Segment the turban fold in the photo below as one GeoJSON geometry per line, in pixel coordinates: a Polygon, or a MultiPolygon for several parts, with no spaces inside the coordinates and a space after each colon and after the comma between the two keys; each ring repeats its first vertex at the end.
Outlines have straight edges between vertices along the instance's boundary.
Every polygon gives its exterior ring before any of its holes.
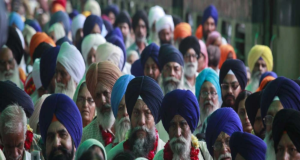
{"type": "Polygon", "coordinates": [[[229,53],[232,53],[233,57],[233,59],[236,59],[237,58],[236,55],[234,48],[230,45],[228,44],[224,44],[220,46],[220,51],[221,55],[220,53],[219,69],[221,68],[223,64],[228,58],[229,53]]]}
{"type": "MultiPolygon", "coordinates": [[[[120,37],[116,35],[114,35],[110,36],[108,39],[107,37],[107,41],[113,44],[118,47],[122,50],[123,54],[120,55],[120,63],[119,63],[121,67],[120,70],[124,70],[123,69],[125,65],[126,59],[126,48],[124,43],[123,38],[120,37]]],[[[119,29],[118,27],[117,29],[119,29]]]]}
{"type": "Polygon", "coordinates": [[[103,21],[101,17],[95,15],[91,15],[87,17],[84,23],[83,30],[84,36],[86,36],[91,33],[93,29],[96,24],[98,25],[102,33],[102,31],[103,21]]]}
{"type": "Polygon", "coordinates": [[[207,7],[204,11],[202,21],[202,25],[206,22],[209,17],[212,17],[214,19],[216,27],[218,23],[218,12],[214,5],[211,5],[207,7]]]}
{"type": "Polygon", "coordinates": [[[215,41],[219,38],[221,38],[221,34],[219,32],[215,31],[214,31],[209,34],[206,42],[206,46],[213,45],[214,45],[215,41]]]}
{"type": "Polygon", "coordinates": [[[267,68],[268,71],[272,71],[273,67],[273,57],[272,52],[268,46],[260,45],[255,45],[250,51],[248,55],[248,65],[250,69],[251,73],[253,71],[255,64],[257,61],[258,60],[261,58],[265,61],[267,68]]]}
{"type": "Polygon", "coordinates": [[[265,77],[270,76],[276,78],[277,78],[277,74],[276,73],[271,71],[266,71],[268,72],[263,73],[260,78],[259,83],[260,85],[262,81],[265,77]]]}
{"type": "Polygon", "coordinates": [[[23,33],[24,38],[27,44],[27,46],[30,46],[30,43],[31,39],[36,32],[35,29],[27,24],[26,24],[24,29],[22,33],[23,33]]]}
{"type": "Polygon", "coordinates": [[[252,126],[254,126],[255,120],[257,113],[260,108],[260,104],[262,92],[256,92],[248,96],[245,102],[245,106],[248,117],[252,126]]]}
{"type": "Polygon", "coordinates": [[[117,17],[116,16],[116,20],[114,24],[114,27],[118,27],[119,24],[123,23],[127,23],[130,30],[131,28],[131,19],[129,13],[126,11],[121,11],[117,17]]]}
{"type": "Polygon", "coordinates": [[[117,117],[117,116],[119,105],[122,99],[125,94],[125,92],[130,81],[135,78],[134,76],[127,74],[128,75],[124,75],[119,78],[114,85],[111,94],[111,105],[113,112],[114,116],[117,117]]]}
{"type": "Polygon", "coordinates": [[[9,26],[11,26],[15,25],[19,30],[23,31],[24,27],[24,23],[21,17],[18,13],[14,12],[12,12],[9,16],[9,26]]]}
{"type": "Polygon", "coordinates": [[[80,146],[76,152],[75,160],[79,160],[85,152],[87,152],[91,147],[95,146],[99,147],[102,151],[103,152],[104,160],[107,160],[107,154],[105,148],[102,144],[102,143],[95,139],[89,139],[85,141],[80,145],[80,146]]]}
{"type": "Polygon", "coordinates": [[[144,71],[143,68],[145,67],[142,66],[141,59],[136,60],[134,63],[133,63],[131,67],[131,71],[130,71],[132,75],[137,76],[135,77],[139,76],[143,76],[144,75],[144,71]]]}
{"type": "Polygon", "coordinates": [[[150,110],[154,118],[156,125],[160,120],[160,109],[163,97],[163,93],[161,89],[155,80],[149,77],[145,76],[141,76],[135,78],[130,81],[127,87],[125,95],[125,100],[128,113],[130,118],[131,118],[133,109],[139,96],[140,96],[150,110]]]}
{"type": "Polygon", "coordinates": [[[55,39],[58,40],[63,37],[66,36],[66,33],[64,29],[62,24],[58,22],[54,24],[49,28],[48,33],[53,32],[54,32],[55,39]]]}
{"type": "Polygon", "coordinates": [[[209,115],[207,122],[207,126],[205,135],[206,139],[207,147],[212,158],[214,154],[214,150],[212,146],[213,146],[217,138],[222,131],[230,136],[235,132],[238,131],[243,131],[241,122],[239,117],[235,111],[232,108],[226,107],[215,110],[210,116],[209,115]]]}
{"type": "Polygon", "coordinates": [[[85,37],[84,37],[83,41],[81,45],[82,55],[85,61],[86,65],[87,67],[88,65],[87,61],[88,55],[88,54],[92,48],[96,51],[98,46],[106,42],[105,38],[100,34],[90,34],[85,37]]]}
{"type": "Polygon", "coordinates": [[[92,13],[91,14],[98,16],[101,16],[101,10],[100,6],[98,2],[94,0],[89,0],[85,3],[84,7],[84,11],[88,11],[92,13]]]}
{"type": "Polygon", "coordinates": [[[164,16],[157,20],[158,21],[154,24],[156,25],[155,28],[156,26],[155,30],[156,28],[156,33],[158,33],[162,30],[164,29],[168,29],[171,28],[172,33],[174,30],[174,24],[173,19],[171,15],[166,15],[164,16]]]}
{"type": "Polygon", "coordinates": [[[49,44],[45,42],[43,42],[39,44],[35,49],[32,57],[32,60],[34,63],[37,58],[41,58],[41,57],[45,52],[47,50],[50,48],[51,48],[53,47],[49,44]]]}
{"type": "Polygon", "coordinates": [[[202,25],[199,25],[196,31],[195,35],[199,40],[202,39],[203,35],[203,30],[202,25]]]}
{"type": "Polygon", "coordinates": [[[200,45],[199,41],[196,37],[192,36],[187,36],[189,37],[184,38],[181,42],[179,46],[179,51],[183,54],[181,55],[185,55],[188,50],[192,48],[196,53],[198,57],[197,60],[199,57],[199,55],[201,51],[200,49],[200,45]]]}
{"type": "Polygon", "coordinates": [[[33,58],[33,54],[35,49],[37,48],[40,43],[45,42],[49,44],[54,47],[56,46],[54,42],[46,33],[42,32],[38,32],[34,35],[33,36],[30,42],[30,47],[29,45],[30,52],[29,50],[31,58],[33,58]]]}
{"type": "Polygon", "coordinates": [[[57,47],[53,47],[47,50],[46,50],[44,54],[42,54],[40,64],[40,74],[41,82],[45,90],[46,89],[47,89],[50,84],[53,77],[54,77],[56,66],[56,62],[57,58],[60,48],[58,45],[57,47]]]}
{"type": "Polygon", "coordinates": [[[71,27],[72,35],[73,39],[74,39],[78,30],[78,29],[82,29],[84,25],[84,23],[86,19],[86,17],[84,15],[80,14],[78,15],[73,19],[71,27]]]}
{"type": "Polygon", "coordinates": [[[149,21],[149,28],[153,28],[152,27],[154,23],[155,22],[162,17],[165,16],[165,13],[162,7],[155,5],[157,6],[154,6],[150,8],[148,17],[149,21]]]}
{"type": "Polygon", "coordinates": [[[49,26],[51,26],[56,23],[59,22],[63,23],[64,29],[66,34],[68,34],[70,30],[70,22],[68,14],[62,11],[57,11],[59,12],[56,12],[52,15],[50,20],[49,22],[49,26]]]}
{"type": "Polygon", "coordinates": [[[67,38],[69,37],[65,36],[61,38],[56,41],[56,45],[59,46],[60,46],[65,42],[69,43],[70,44],[74,44],[67,38]]]}
{"type": "Polygon", "coordinates": [[[265,88],[267,84],[275,79],[275,78],[271,76],[268,76],[264,78],[260,84],[257,90],[256,91],[256,92],[261,91],[265,88]]]}
{"type": "Polygon", "coordinates": [[[111,11],[115,16],[115,19],[117,17],[120,11],[119,12],[119,7],[117,5],[113,4],[108,6],[107,6],[104,11],[104,14],[108,16],[111,11]]]}
{"type": "Polygon", "coordinates": [[[25,51],[24,50],[22,44],[22,42],[20,38],[16,29],[17,28],[11,27],[9,27],[8,32],[8,37],[6,42],[6,46],[12,51],[15,61],[16,59],[17,64],[21,64],[20,63],[25,51]]]}
{"type": "Polygon", "coordinates": [[[220,72],[219,83],[222,84],[225,77],[230,70],[232,70],[234,74],[237,79],[242,90],[244,90],[247,84],[247,73],[246,68],[244,64],[241,60],[235,59],[237,60],[231,59],[225,61],[220,70],[220,72]]]}
{"type": "Polygon", "coordinates": [[[177,24],[174,30],[174,41],[175,41],[179,38],[183,39],[187,37],[192,35],[192,30],[191,26],[187,23],[185,22],[181,22],[183,23],[179,23],[178,26],[177,24]]]}
{"type": "Polygon", "coordinates": [[[173,119],[175,115],[179,115],[183,117],[187,122],[190,128],[191,132],[192,133],[193,133],[199,121],[200,116],[200,112],[198,102],[195,96],[191,91],[187,90],[181,90],[177,89],[168,93],[167,93],[163,99],[161,106],[161,112],[160,110],[163,125],[166,131],[169,132],[170,123],[172,119],[173,119]]]}
{"type": "Polygon", "coordinates": [[[36,20],[28,19],[26,19],[25,24],[26,24],[32,27],[32,29],[33,27],[35,31],[38,32],[42,32],[42,30],[39,24],[36,20]]]}
{"type": "Polygon", "coordinates": [[[123,55],[123,51],[117,46],[108,42],[107,42],[98,46],[96,56],[96,62],[110,61],[117,66],[118,66],[119,70],[121,70],[123,66],[123,62],[121,65],[120,60],[121,59],[123,55]]]}
{"type": "Polygon", "coordinates": [[[172,45],[168,44],[165,44],[161,46],[159,50],[158,60],[159,66],[161,72],[164,66],[165,65],[170,62],[176,62],[182,66],[182,67],[184,66],[184,62],[183,57],[181,52],[172,45]]]}
{"type": "Polygon", "coordinates": [[[144,70],[145,65],[147,60],[151,57],[153,60],[157,65],[158,66],[159,66],[158,61],[158,56],[160,47],[154,43],[149,44],[144,50],[143,50],[141,54],[141,58],[140,59],[143,70],[144,70]]]}
{"type": "Polygon", "coordinates": [[[143,20],[146,26],[147,30],[147,38],[149,33],[149,31],[148,18],[146,12],[142,10],[138,10],[140,11],[137,11],[134,15],[132,19],[132,24],[133,30],[135,30],[139,23],[140,18],[142,20],[143,20]]]}
{"type": "Polygon", "coordinates": [[[1,20],[0,27],[0,46],[2,47],[5,43],[7,39],[8,27],[8,25],[6,13],[6,9],[4,1],[1,1],[0,4],[0,11],[1,9],[0,16],[0,22],[1,20]]]}
{"type": "Polygon", "coordinates": [[[219,47],[213,45],[209,45],[207,49],[208,53],[209,62],[208,63],[209,66],[215,66],[215,67],[219,65],[220,59],[221,54],[220,51],[219,47]]]}
{"type": "Polygon", "coordinates": [[[39,121],[40,110],[43,103],[45,99],[49,96],[51,95],[49,94],[45,94],[40,98],[38,99],[34,106],[34,111],[32,115],[29,119],[29,124],[32,129],[33,129],[33,133],[37,133],[37,125],[39,121]]]}
{"type": "Polygon", "coordinates": [[[260,138],[252,134],[244,132],[236,132],[232,134],[230,138],[230,147],[231,151],[232,159],[235,159],[237,154],[240,154],[244,159],[251,160],[265,160],[266,150],[267,150],[267,146],[264,141],[260,138]]]}
{"type": "Polygon", "coordinates": [[[56,116],[57,120],[62,124],[63,124],[72,138],[77,149],[79,145],[81,140],[82,134],[82,118],[80,113],[75,103],[67,96],[63,94],[53,94],[48,97],[45,100],[41,108],[39,117],[40,131],[43,142],[46,144],[47,134],[48,129],[52,122],[53,117],[56,116]]]}

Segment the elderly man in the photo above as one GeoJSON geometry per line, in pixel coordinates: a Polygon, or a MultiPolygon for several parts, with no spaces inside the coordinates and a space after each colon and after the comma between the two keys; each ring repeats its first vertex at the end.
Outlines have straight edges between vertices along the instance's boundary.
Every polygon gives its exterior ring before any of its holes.
{"type": "Polygon", "coordinates": [[[231,136],[234,132],[238,131],[242,132],[242,125],[238,115],[237,114],[232,108],[224,107],[226,108],[221,108],[217,110],[213,113],[211,115],[208,119],[206,131],[205,136],[207,147],[211,156],[215,159],[227,159],[231,160],[231,150],[229,145],[229,141],[231,136]]]}
{"type": "Polygon", "coordinates": [[[64,159],[69,160],[73,160],[76,150],[79,146],[82,134],[82,119],[79,111],[74,101],[67,96],[63,94],[53,94],[46,98],[41,108],[39,118],[40,130],[43,142],[45,146],[44,156],[47,160],[64,159]]]}
{"type": "Polygon", "coordinates": [[[247,73],[246,68],[244,64],[241,60],[235,60],[231,59],[225,61],[220,70],[219,82],[221,87],[223,103],[221,107],[233,107],[236,99],[240,92],[244,90],[246,86],[247,82],[247,73]]]}
{"type": "Polygon", "coordinates": [[[157,20],[157,22],[155,24],[156,34],[157,32],[160,41],[160,45],[167,44],[173,44],[173,40],[174,24],[173,19],[171,15],[166,15],[157,20]]]}
{"type": "Polygon", "coordinates": [[[164,147],[165,143],[160,139],[156,129],[155,124],[160,121],[160,108],[163,97],[163,94],[159,86],[152,78],[145,76],[135,78],[130,81],[126,90],[125,97],[125,101],[127,109],[127,112],[129,115],[131,123],[131,128],[128,134],[128,139],[120,143],[111,150],[108,154],[108,160],[112,160],[117,154],[124,151],[128,151],[132,152],[135,157],[144,157],[151,160],[155,157],[153,156],[164,147]]]}
{"type": "Polygon", "coordinates": [[[121,71],[111,62],[105,61],[106,62],[93,63],[89,68],[86,74],[86,84],[89,91],[95,102],[96,106],[97,116],[89,125],[84,128],[83,133],[82,142],[88,139],[93,138],[101,142],[105,146],[113,142],[114,135],[111,129],[115,121],[115,118],[111,106],[111,95],[113,87],[118,78],[122,75],[121,71]]]}
{"type": "Polygon", "coordinates": [[[126,47],[126,48],[130,47],[131,43],[132,45],[131,34],[131,28],[132,28],[130,15],[129,14],[127,11],[121,11],[117,17],[115,22],[114,27],[119,27],[121,31],[123,36],[123,40],[126,47]]]}
{"type": "Polygon", "coordinates": [[[75,92],[78,84],[83,77],[85,70],[85,64],[83,58],[81,54],[75,46],[71,45],[67,42],[64,42],[60,48],[56,62],[55,77],[56,82],[55,93],[61,93],[65,94],[71,98],[73,98],[75,92]]]}
{"type": "Polygon", "coordinates": [[[165,13],[162,7],[155,5],[157,6],[154,6],[150,8],[148,16],[149,22],[150,33],[149,38],[150,41],[157,44],[158,46],[159,44],[159,40],[158,35],[156,31],[156,21],[160,19],[161,17],[165,16],[165,13]]]}
{"type": "Polygon", "coordinates": [[[183,57],[179,50],[177,49],[173,46],[169,44],[165,44],[160,47],[158,58],[159,68],[162,75],[161,74],[161,79],[159,83],[161,88],[162,88],[164,94],[168,94],[167,93],[176,89],[184,89],[184,84],[183,86],[184,78],[184,69],[183,71],[184,62],[183,57]]]}
{"type": "Polygon", "coordinates": [[[160,73],[158,60],[158,56],[160,47],[154,43],[150,43],[143,51],[140,60],[143,68],[143,72],[145,76],[148,76],[152,78],[157,82],[159,82],[160,73]]]}

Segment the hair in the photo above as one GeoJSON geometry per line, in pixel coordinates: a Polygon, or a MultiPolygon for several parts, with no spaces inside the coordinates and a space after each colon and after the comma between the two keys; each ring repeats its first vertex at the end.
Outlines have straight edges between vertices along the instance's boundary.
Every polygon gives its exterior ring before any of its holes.
{"type": "Polygon", "coordinates": [[[240,92],[238,96],[235,101],[235,103],[233,107],[233,108],[237,113],[238,111],[238,109],[240,101],[241,101],[248,97],[248,96],[252,94],[250,91],[245,90],[241,92],[240,92]]]}

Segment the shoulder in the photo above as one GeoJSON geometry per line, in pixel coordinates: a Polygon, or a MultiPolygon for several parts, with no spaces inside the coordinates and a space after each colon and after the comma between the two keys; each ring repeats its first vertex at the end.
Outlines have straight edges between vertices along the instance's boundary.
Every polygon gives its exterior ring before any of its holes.
{"type": "Polygon", "coordinates": [[[112,145],[114,143],[111,143],[105,147],[106,153],[107,153],[113,148],[112,145]]]}
{"type": "Polygon", "coordinates": [[[207,146],[206,142],[202,141],[199,141],[199,146],[200,150],[199,154],[202,154],[202,157],[206,160],[213,160],[213,159],[210,154],[207,148],[207,146]]]}
{"type": "Polygon", "coordinates": [[[163,150],[165,145],[165,142],[159,138],[157,149],[157,154],[158,152],[158,151],[163,150]]]}
{"type": "Polygon", "coordinates": [[[161,150],[157,153],[156,154],[153,160],[163,160],[164,158],[163,157],[163,153],[164,149],[161,150]]]}
{"type": "Polygon", "coordinates": [[[125,141],[123,141],[121,142],[113,148],[107,153],[107,157],[108,159],[106,160],[111,160],[119,153],[124,151],[123,144],[125,141]]]}
{"type": "MultiPolygon", "coordinates": [[[[87,139],[89,138],[93,138],[99,140],[99,138],[96,138],[100,136],[101,136],[100,131],[98,127],[97,121],[95,118],[90,124],[83,128],[82,137],[81,143],[87,139]]],[[[100,142],[102,142],[101,140],[100,142]]]]}

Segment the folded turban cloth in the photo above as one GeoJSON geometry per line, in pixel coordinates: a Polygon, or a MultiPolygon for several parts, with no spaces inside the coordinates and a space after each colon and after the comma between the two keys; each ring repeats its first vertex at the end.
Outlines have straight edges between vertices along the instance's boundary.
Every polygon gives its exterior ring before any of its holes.
{"type": "Polygon", "coordinates": [[[140,96],[150,110],[154,118],[156,125],[160,120],[160,111],[161,105],[163,98],[163,93],[157,82],[153,79],[149,77],[145,76],[139,76],[141,77],[137,77],[130,81],[127,87],[125,95],[125,100],[128,113],[131,119],[132,112],[138,98],[140,96]]]}
{"type": "Polygon", "coordinates": [[[30,19],[26,19],[25,24],[26,26],[26,24],[32,27],[32,29],[33,27],[35,31],[38,32],[42,32],[42,30],[38,22],[38,21],[30,19]]]}
{"type": "Polygon", "coordinates": [[[199,25],[196,31],[195,35],[199,40],[202,39],[203,35],[203,30],[202,25],[199,25]]]}
{"type": "Polygon", "coordinates": [[[44,54],[47,49],[48,51],[48,49],[53,47],[49,44],[45,42],[43,42],[39,44],[34,51],[32,58],[32,60],[34,63],[37,58],[41,58],[42,54],[44,54]]]}
{"type": "Polygon", "coordinates": [[[235,132],[238,131],[243,131],[241,122],[239,117],[235,111],[232,108],[226,107],[215,110],[208,118],[207,121],[207,126],[205,135],[206,139],[207,147],[212,158],[214,154],[214,150],[212,146],[213,146],[217,138],[222,131],[230,136],[235,132]]]}
{"type": "Polygon", "coordinates": [[[97,84],[100,83],[112,90],[114,85],[117,80],[122,74],[118,67],[112,63],[107,61],[103,62],[95,63],[91,64],[86,74],[86,81],[87,87],[91,94],[94,99],[95,97],[95,92],[97,84]]]}
{"type": "Polygon", "coordinates": [[[191,26],[187,23],[185,22],[181,22],[183,23],[179,23],[178,26],[177,24],[174,30],[174,41],[175,41],[179,38],[183,39],[187,37],[192,35],[192,30],[191,26]]]}
{"type": "Polygon", "coordinates": [[[100,17],[101,15],[101,10],[100,6],[98,2],[94,0],[89,0],[85,3],[84,7],[84,11],[88,11],[92,13],[91,14],[95,15],[100,17]]]}
{"type": "Polygon", "coordinates": [[[86,36],[91,33],[95,25],[98,24],[99,27],[102,33],[102,31],[103,21],[101,17],[95,15],[91,15],[87,17],[84,23],[83,30],[84,36],[86,36]]]}
{"type": "Polygon", "coordinates": [[[123,51],[117,46],[108,42],[107,42],[98,46],[96,53],[96,62],[110,61],[117,66],[118,66],[119,70],[121,70],[123,66],[123,62],[121,65],[120,60],[121,59],[123,55],[123,51]]]}
{"type": "Polygon", "coordinates": [[[273,67],[273,57],[272,52],[268,46],[260,45],[255,45],[250,51],[248,55],[248,65],[250,69],[251,73],[253,71],[255,64],[257,61],[258,60],[261,58],[265,61],[267,68],[268,71],[272,71],[273,67]]]}
{"type": "Polygon", "coordinates": [[[27,118],[31,118],[30,117],[34,111],[33,103],[29,95],[24,91],[18,87],[17,86],[17,85],[10,81],[0,81],[0,112],[2,112],[8,105],[17,104],[23,108],[26,114],[27,118]]]}
{"type": "Polygon", "coordinates": [[[9,16],[9,26],[11,26],[15,25],[16,27],[22,31],[23,31],[24,27],[24,23],[21,17],[18,13],[14,12],[12,12],[9,16]]]}
{"type": "Polygon", "coordinates": [[[116,82],[113,87],[111,94],[111,104],[114,116],[117,117],[117,116],[119,105],[122,99],[125,94],[125,92],[130,81],[135,78],[133,75],[126,74],[126,75],[121,76],[116,82]]]}
{"type": "Polygon", "coordinates": [[[268,76],[264,78],[260,84],[257,90],[256,91],[256,92],[261,91],[265,88],[268,83],[276,79],[277,78],[275,78],[271,76],[268,76]]]}
{"type": "Polygon", "coordinates": [[[24,38],[26,42],[27,46],[30,46],[30,43],[31,39],[36,32],[35,29],[27,24],[26,24],[22,33],[23,33],[24,38]]]}
{"type": "Polygon", "coordinates": [[[81,54],[75,46],[68,43],[69,42],[65,42],[61,45],[57,58],[57,62],[61,63],[74,80],[77,83],[77,85],[84,75],[85,71],[85,64],[81,54]]]}
{"type": "Polygon", "coordinates": [[[59,22],[63,23],[64,29],[65,29],[65,33],[68,34],[70,30],[70,23],[69,19],[68,14],[62,11],[57,11],[59,12],[54,13],[51,17],[49,24],[49,26],[51,26],[56,23],[59,22]]]}
{"type": "Polygon", "coordinates": [[[174,24],[173,19],[171,15],[166,15],[157,20],[156,24],[155,22],[156,28],[156,33],[159,33],[161,30],[165,29],[167,29],[171,28],[172,33],[174,30],[174,24]]]}
{"type": "Polygon", "coordinates": [[[53,47],[49,49],[43,54],[42,53],[40,64],[40,76],[42,84],[45,90],[46,89],[47,89],[50,84],[53,77],[55,73],[56,66],[56,62],[57,58],[60,48],[60,46],[56,46],[58,47],[53,47]]]}
{"type": "Polygon", "coordinates": [[[57,120],[65,127],[72,138],[77,149],[79,145],[81,140],[82,134],[82,118],[80,113],[75,103],[67,96],[63,94],[53,94],[48,97],[47,97],[42,105],[40,112],[39,118],[40,130],[42,139],[45,144],[46,144],[47,135],[48,127],[51,125],[53,117],[56,116],[57,120]]]}
{"type": "Polygon", "coordinates": [[[131,28],[131,19],[129,13],[126,11],[121,11],[117,17],[116,16],[116,20],[114,24],[114,27],[118,27],[119,24],[123,23],[127,23],[129,27],[130,30],[131,28]]]}
{"type": "Polygon", "coordinates": [[[179,46],[179,51],[183,54],[181,55],[185,55],[188,50],[192,48],[196,53],[199,59],[200,52],[201,52],[200,48],[200,44],[198,39],[196,37],[192,36],[187,36],[189,37],[184,38],[181,42],[179,46]]]}
{"type": "Polygon", "coordinates": [[[225,61],[227,60],[229,53],[232,53],[233,57],[233,59],[236,59],[237,58],[236,55],[234,48],[230,45],[229,44],[225,44],[220,46],[220,50],[221,56],[220,54],[219,69],[220,69],[225,61]]]}
{"type": "Polygon", "coordinates": [[[81,45],[82,55],[85,61],[87,67],[88,66],[87,57],[88,59],[88,54],[92,48],[96,51],[98,46],[105,43],[106,41],[104,37],[100,34],[89,34],[88,36],[84,37],[83,41],[81,45]]]}
{"type": "Polygon", "coordinates": [[[143,20],[146,26],[147,30],[147,36],[148,38],[149,30],[148,19],[147,14],[144,10],[140,10],[138,11],[134,14],[134,15],[132,19],[132,24],[133,30],[135,30],[139,23],[140,18],[142,20],[143,20]]]}
{"type": "Polygon", "coordinates": [[[172,15],[173,22],[175,27],[179,24],[183,22],[183,21],[180,17],[176,15],[172,15]]]}
{"type": "Polygon", "coordinates": [[[19,65],[23,56],[25,52],[23,48],[21,39],[20,38],[16,29],[17,28],[11,27],[9,27],[8,31],[8,35],[6,43],[6,46],[11,50],[16,61],[18,65],[19,65]]]}
{"type": "Polygon", "coordinates": [[[208,61],[209,63],[207,48],[205,44],[202,40],[199,40],[200,48],[201,53],[203,54],[205,58],[205,62],[202,67],[203,69],[207,67],[208,67],[208,61]]]}
{"type": "Polygon", "coordinates": [[[40,75],[40,60],[39,58],[35,60],[33,66],[32,74],[33,80],[36,90],[38,90],[41,86],[42,88],[42,85],[40,75]]]}
{"type": "Polygon", "coordinates": [[[102,151],[103,152],[104,160],[107,160],[107,154],[105,148],[102,144],[102,143],[95,139],[89,139],[85,141],[81,144],[76,152],[75,160],[77,160],[86,152],[91,148],[94,146],[95,146],[99,147],[102,151]]]}
{"type": "Polygon", "coordinates": [[[265,77],[270,76],[276,78],[277,78],[277,74],[276,73],[271,71],[266,71],[268,72],[263,73],[260,78],[259,83],[260,85],[262,81],[265,77]]]}
{"type": "Polygon", "coordinates": [[[170,123],[172,119],[173,119],[175,115],[179,115],[183,117],[187,122],[190,128],[192,134],[197,126],[200,116],[200,112],[198,102],[195,96],[191,91],[187,90],[181,90],[177,89],[168,93],[167,93],[163,99],[161,106],[161,112],[160,110],[163,125],[166,131],[169,132],[170,123]]]}
{"type": "Polygon", "coordinates": [[[123,39],[116,35],[114,35],[110,36],[108,39],[107,37],[107,41],[113,44],[118,47],[122,50],[123,54],[120,55],[120,61],[119,63],[121,67],[120,70],[124,70],[123,69],[125,65],[126,59],[126,49],[123,39]]]}
{"type": "Polygon", "coordinates": [[[267,146],[263,140],[256,136],[252,134],[244,132],[236,132],[232,134],[230,138],[230,147],[232,158],[233,159],[235,159],[237,154],[240,154],[244,159],[251,160],[265,160],[265,156],[267,148],[267,146]]]}
{"type": "Polygon", "coordinates": [[[58,22],[54,24],[49,28],[48,33],[53,32],[54,32],[55,39],[58,40],[63,37],[66,36],[66,33],[64,29],[62,24],[58,22]]]}
{"type": "Polygon", "coordinates": [[[54,42],[46,33],[42,32],[37,32],[31,39],[29,49],[30,55],[32,59],[33,57],[33,55],[35,50],[38,46],[40,43],[45,42],[49,44],[54,47],[56,46],[54,42]]]}
{"type": "Polygon", "coordinates": [[[212,17],[214,19],[216,27],[218,23],[218,12],[214,5],[211,5],[207,7],[204,11],[202,21],[202,25],[206,22],[209,17],[212,17]]]}
{"type": "Polygon", "coordinates": [[[157,65],[158,67],[159,65],[158,60],[158,56],[160,47],[154,43],[149,44],[144,50],[143,50],[141,54],[141,58],[140,59],[143,70],[144,70],[145,66],[147,60],[151,57],[153,60],[157,65]]]}
{"type": "Polygon", "coordinates": [[[270,105],[273,101],[276,95],[277,96],[278,96],[283,107],[283,108],[288,109],[293,109],[299,111],[300,109],[300,89],[299,85],[292,80],[289,79],[284,77],[278,77],[278,78],[270,82],[265,88],[262,93],[261,102],[260,101],[261,111],[261,115],[263,119],[266,115],[270,105]]]}
{"type": "Polygon", "coordinates": [[[149,21],[149,28],[152,28],[153,24],[159,19],[164,16],[165,16],[165,13],[162,7],[155,5],[157,6],[154,6],[150,8],[148,17],[149,21]]]}
{"type": "Polygon", "coordinates": [[[283,134],[288,134],[289,137],[295,146],[298,152],[300,152],[300,123],[299,125],[300,117],[300,112],[290,109],[282,109],[284,110],[280,110],[275,116],[272,127],[272,131],[274,143],[275,152],[277,153],[277,147],[281,138],[283,134]]]}
{"type": "Polygon", "coordinates": [[[220,70],[219,83],[222,84],[225,77],[230,70],[232,70],[234,74],[237,79],[242,90],[244,90],[247,84],[247,73],[246,68],[244,64],[241,60],[237,59],[236,60],[232,59],[230,59],[225,61],[220,70]]]}
{"type": "Polygon", "coordinates": [[[45,99],[49,96],[51,95],[49,94],[45,94],[40,98],[38,99],[34,106],[34,111],[32,115],[29,119],[29,124],[32,129],[33,129],[33,133],[37,133],[37,125],[39,121],[39,116],[41,107],[45,99]]]}
{"type": "Polygon", "coordinates": [[[105,27],[105,29],[108,31],[106,32],[111,32],[113,29],[113,27],[111,23],[107,20],[103,19],[103,23],[105,27]]]}
{"type": "Polygon", "coordinates": [[[61,38],[56,41],[56,45],[59,46],[60,46],[65,42],[70,43],[68,44],[73,44],[69,39],[67,36],[65,36],[61,38]]]}
{"type": "Polygon", "coordinates": [[[130,71],[132,75],[136,76],[136,77],[140,76],[144,76],[144,72],[143,67],[141,61],[141,59],[136,60],[134,63],[133,63],[131,67],[131,71],[130,71]]]}
{"type": "Polygon", "coordinates": [[[85,23],[86,17],[84,15],[80,14],[78,15],[73,19],[71,27],[72,35],[73,39],[75,39],[76,34],[78,30],[78,29],[82,29],[84,25],[84,21],[85,23]]]}
{"type": "Polygon", "coordinates": [[[104,14],[108,16],[110,14],[108,13],[112,13],[116,16],[114,17],[117,17],[120,11],[119,12],[119,7],[117,5],[113,4],[108,6],[107,6],[104,11],[104,14]]]}
{"type": "Polygon", "coordinates": [[[260,109],[260,104],[262,92],[256,92],[248,96],[245,102],[245,106],[248,117],[252,126],[254,126],[255,120],[255,118],[259,109],[260,109]]]}
{"type": "Polygon", "coordinates": [[[165,65],[170,62],[176,62],[182,66],[182,67],[184,66],[184,62],[183,57],[181,52],[172,45],[168,44],[165,44],[160,47],[158,58],[159,68],[161,72],[164,66],[165,65]]]}
{"type": "Polygon", "coordinates": [[[208,36],[208,37],[206,41],[206,46],[213,45],[214,45],[215,41],[219,38],[221,38],[221,34],[219,32],[215,31],[211,32],[208,36]]]}
{"type": "Polygon", "coordinates": [[[0,47],[2,47],[5,43],[7,39],[8,33],[7,35],[8,31],[7,32],[8,28],[8,24],[7,20],[6,9],[4,1],[1,1],[0,4],[0,11],[1,9],[0,16],[0,22],[1,20],[0,27],[0,47]]]}
{"type": "Polygon", "coordinates": [[[123,40],[123,36],[121,31],[119,27],[117,27],[114,29],[105,36],[106,39],[110,38],[112,36],[117,36],[123,40]]]}

